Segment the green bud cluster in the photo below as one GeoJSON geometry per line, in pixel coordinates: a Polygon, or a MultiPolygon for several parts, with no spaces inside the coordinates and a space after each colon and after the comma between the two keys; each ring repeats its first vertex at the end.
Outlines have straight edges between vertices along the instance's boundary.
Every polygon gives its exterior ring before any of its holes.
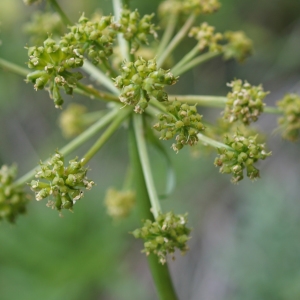
{"type": "Polygon", "coordinates": [[[224,46],[223,50],[224,52],[224,57],[226,60],[229,59],[234,58],[239,62],[244,62],[248,56],[249,57],[253,52],[253,45],[251,40],[247,37],[243,31],[238,31],[234,32],[230,31],[226,31],[224,35],[225,39],[229,42],[224,46]]]}
{"type": "Polygon", "coordinates": [[[163,2],[162,3],[159,8],[160,13],[164,15],[169,15],[170,13],[175,14],[183,14],[187,15],[192,14],[210,14],[216,12],[220,7],[221,6],[219,1],[217,0],[184,0],[186,1],[180,0],[167,0],[163,2]]]}
{"type": "Polygon", "coordinates": [[[123,9],[122,12],[121,17],[119,21],[118,27],[118,31],[121,32],[126,40],[131,42],[131,46],[130,53],[133,54],[139,49],[140,44],[148,44],[148,40],[147,35],[151,35],[155,38],[157,38],[156,27],[151,21],[155,14],[148,15],[144,15],[141,19],[139,12],[136,10],[132,12],[128,9],[123,9]]]}
{"type": "Polygon", "coordinates": [[[107,59],[113,52],[113,43],[115,39],[116,35],[116,24],[113,23],[113,16],[102,16],[99,20],[91,21],[83,14],[76,25],[70,27],[70,32],[65,35],[61,40],[60,44],[67,49],[80,49],[86,53],[91,61],[95,64],[99,64],[107,61],[107,59]]]}
{"type": "Polygon", "coordinates": [[[24,192],[22,187],[15,187],[13,183],[16,176],[17,170],[15,164],[10,167],[3,165],[0,170],[0,220],[5,219],[8,221],[13,223],[18,215],[26,212],[26,206],[29,201],[28,196],[24,192]]]}
{"type": "Polygon", "coordinates": [[[119,219],[127,217],[131,211],[134,206],[135,202],[135,194],[134,192],[129,190],[125,191],[119,191],[113,188],[111,188],[107,190],[107,191],[104,202],[107,209],[107,214],[113,218],[115,219],[119,219]]]}
{"type": "Polygon", "coordinates": [[[46,164],[40,163],[41,168],[36,174],[35,178],[47,180],[47,182],[36,180],[32,180],[30,184],[31,188],[35,193],[36,200],[39,201],[53,195],[54,201],[49,201],[47,205],[60,211],[63,209],[71,209],[76,202],[83,197],[83,193],[82,188],[90,190],[94,184],[94,182],[87,179],[86,175],[87,171],[87,168],[83,168],[81,162],[76,158],[70,161],[68,166],[64,167],[64,158],[58,151],[46,164]]]}
{"type": "Polygon", "coordinates": [[[299,95],[295,94],[287,94],[283,99],[277,102],[277,105],[282,112],[284,114],[278,119],[278,123],[282,131],[282,137],[288,140],[292,141],[296,141],[299,139],[300,131],[300,99],[299,95]]]}
{"type": "Polygon", "coordinates": [[[45,39],[47,39],[50,31],[53,37],[58,37],[62,35],[64,31],[63,30],[64,27],[58,14],[56,13],[44,12],[38,11],[33,13],[29,22],[24,25],[24,32],[30,36],[30,45],[37,45],[42,44],[45,39]]]}
{"type": "Polygon", "coordinates": [[[259,115],[263,112],[265,104],[263,102],[264,99],[269,92],[264,92],[264,91],[261,85],[257,86],[251,86],[246,80],[243,84],[242,80],[235,80],[226,85],[232,88],[232,92],[227,93],[227,99],[226,106],[224,112],[224,119],[227,119],[230,123],[234,122],[238,120],[242,121],[244,124],[248,125],[252,122],[257,121],[259,115]]]}
{"type": "Polygon", "coordinates": [[[176,83],[178,78],[173,75],[169,70],[158,69],[155,58],[147,61],[140,57],[134,62],[124,61],[121,66],[121,75],[115,78],[115,86],[122,89],[119,97],[120,101],[126,105],[131,105],[135,106],[134,112],[138,113],[142,113],[147,107],[150,99],[155,99],[161,102],[168,100],[168,96],[164,89],[164,85],[172,85],[176,83]]]}
{"type": "Polygon", "coordinates": [[[198,42],[199,50],[201,51],[208,47],[209,51],[212,52],[221,52],[222,50],[222,46],[218,43],[223,39],[223,35],[220,33],[215,33],[215,29],[213,26],[209,26],[208,23],[204,22],[200,26],[196,27],[192,27],[189,33],[189,37],[194,37],[198,42]]]}
{"type": "Polygon", "coordinates": [[[205,127],[201,122],[202,116],[197,113],[196,105],[192,106],[187,104],[183,104],[178,101],[174,101],[167,104],[167,113],[162,114],[158,115],[159,122],[154,125],[153,128],[162,133],[160,139],[168,140],[173,138],[176,134],[175,140],[177,141],[172,146],[173,150],[177,152],[182,149],[184,145],[193,145],[197,144],[198,140],[197,134],[201,131],[204,131],[205,127]]]}
{"type": "Polygon", "coordinates": [[[173,254],[176,248],[180,250],[183,255],[188,250],[187,243],[191,229],[186,226],[187,222],[187,214],[183,215],[176,215],[172,212],[169,212],[165,214],[160,214],[157,218],[157,220],[153,222],[149,220],[145,220],[143,227],[132,232],[135,238],[140,238],[144,240],[144,250],[142,251],[148,255],[152,253],[158,256],[160,263],[163,264],[166,262],[166,257],[168,253],[173,254]]]}
{"type": "Polygon", "coordinates": [[[64,87],[66,94],[72,94],[73,90],[76,86],[77,81],[82,78],[82,74],[78,72],[69,73],[69,69],[80,67],[83,65],[83,59],[82,50],[74,47],[63,47],[62,44],[57,44],[53,39],[49,38],[44,41],[44,45],[39,47],[29,47],[28,52],[29,58],[28,67],[31,69],[37,70],[27,75],[27,80],[33,82],[35,90],[45,88],[45,86],[49,84],[50,94],[54,101],[55,107],[59,108],[64,103],[60,93],[60,87],[64,87]]]}
{"type": "Polygon", "coordinates": [[[232,174],[231,182],[236,183],[244,178],[243,173],[246,168],[247,175],[252,181],[260,177],[258,169],[254,167],[254,163],[255,163],[260,159],[264,160],[267,157],[271,155],[271,152],[266,152],[265,148],[265,144],[261,144],[257,142],[257,136],[252,136],[246,137],[240,134],[240,132],[236,132],[233,136],[225,135],[224,140],[225,145],[229,146],[231,148],[218,148],[219,156],[215,160],[214,164],[219,167],[221,173],[232,174]]]}
{"type": "Polygon", "coordinates": [[[63,110],[60,116],[59,120],[59,124],[64,136],[68,138],[76,136],[82,132],[85,128],[85,124],[82,119],[82,117],[86,112],[87,110],[85,106],[73,103],[72,103],[64,110],[63,110]]]}

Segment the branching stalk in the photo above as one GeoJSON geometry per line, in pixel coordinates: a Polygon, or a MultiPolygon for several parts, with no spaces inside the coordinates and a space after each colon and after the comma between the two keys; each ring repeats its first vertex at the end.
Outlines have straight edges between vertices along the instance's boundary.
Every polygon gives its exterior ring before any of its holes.
{"type": "MultiPolygon", "coordinates": [[[[63,155],[67,155],[74,151],[74,150],[78,148],[102,129],[104,127],[108,124],[118,115],[120,111],[119,108],[117,108],[108,113],[101,119],[90,127],[77,137],[68,144],[59,150],[58,151],[63,155]]],[[[16,186],[20,186],[28,182],[32,179],[33,179],[36,173],[37,172],[35,171],[39,169],[39,165],[33,169],[17,180],[15,183],[16,186]]],[[[46,162],[48,159],[44,161],[46,162]]]]}
{"type": "Polygon", "coordinates": [[[193,13],[187,20],[183,26],[180,30],[175,36],[169,44],[165,50],[158,59],[157,63],[158,67],[162,66],[165,60],[173,51],[184,38],[192,25],[195,19],[195,15],[193,13]]]}
{"type": "Polygon", "coordinates": [[[217,141],[208,137],[203,135],[203,134],[200,133],[197,135],[199,140],[200,141],[204,144],[206,144],[211,146],[215,148],[225,148],[231,151],[236,152],[235,150],[227,145],[217,141]]]}
{"type": "Polygon", "coordinates": [[[83,157],[84,157],[82,161],[82,165],[85,165],[100,149],[107,141],[112,135],[119,127],[121,124],[132,111],[131,109],[127,108],[123,108],[118,114],[114,120],[111,124],[105,131],[92,147],[90,149],[83,157]]]}
{"type": "Polygon", "coordinates": [[[51,4],[53,8],[59,15],[65,26],[69,26],[73,24],[67,16],[63,11],[59,5],[56,0],[49,0],[49,1],[51,4]]]}
{"type": "Polygon", "coordinates": [[[147,150],[145,136],[144,136],[142,115],[135,114],[133,117],[133,122],[134,130],[136,138],[139,157],[142,167],[146,185],[150,200],[151,204],[151,211],[156,219],[161,211],[161,209],[158,197],[153,179],[150,163],[147,150]]]}

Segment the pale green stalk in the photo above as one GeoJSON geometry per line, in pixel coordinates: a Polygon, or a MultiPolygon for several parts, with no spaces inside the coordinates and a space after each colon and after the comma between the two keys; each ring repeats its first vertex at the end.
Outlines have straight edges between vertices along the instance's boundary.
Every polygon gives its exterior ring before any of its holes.
{"type": "Polygon", "coordinates": [[[141,163],[144,176],[146,185],[150,200],[151,204],[151,211],[156,219],[161,211],[160,205],[153,178],[147,149],[145,136],[142,116],[137,114],[133,115],[133,124],[137,145],[139,157],[141,163]]]}
{"type": "Polygon", "coordinates": [[[63,11],[59,5],[56,0],[49,0],[49,1],[54,9],[60,16],[60,17],[63,22],[65,26],[69,26],[73,24],[72,23],[65,13],[63,11]]]}
{"type": "Polygon", "coordinates": [[[15,64],[7,61],[5,60],[0,58],[0,66],[4,69],[14,73],[18,75],[26,77],[29,72],[28,69],[26,69],[15,64]]]}
{"type": "Polygon", "coordinates": [[[115,94],[119,94],[119,91],[115,86],[112,80],[105,75],[101,70],[91,63],[89,61],[85,60],[82,69],[88,73],[92,79],[96,80],[96,81],[104,86],[113,93],[115,94]]]}
{"type": "Polygon", "coordinates": [[[211,146],[215,148],[225,148],[231,151],[235,152],[235,150],[229,146],[203,135],[204,134],[198,133],[197,136],[199,140],[200,141],[204,144],[210,145],[211,146]]]}
{"type": "Polygon", "coordinates": [[[159,57],[161,57],[160,56],[165,48],[166,48],[171,39],[173,34],[176,27],[177,21],[177,15],[172,15],[172,16],[168,18],[168,22],[161,40],[158,47],[156,56],[159,57]]]}
{"type": "Polygon", "coordinates": [[[198,54],[200,50],[199,49],[199,45],[197,44],[194,48],[183,57],[172,69],[172,73],[174,74],[178,74],[176,73],[180,72],[180,68],[186,64],[198,54]]]}
{"type": "Polygon", "coordinates": [[[116,130],[120,127],[121,123],[125,120],[130,113],[132,113],[132,109],[128,108],[124,108],[121,110],[119,110],[118,114],[110,125],[104,132],[96,142],[83,157],[82,161],[82,165],[85,165],[102,147],[116,130]]]}
{"type": "Polygon", "coordinates": [[[227,97],[217,96],[212,96],[194,95],[168,95],[169,101],[179,101],[183,103],[192,104],[198,104],[202,106],[224,108],[225,105],[227,101],[227,97]]]}
{"type": "Polygon", "coordinates": [[[176,72],[172,71],[173,75],[177,76],[182,74],[195,67],[196,66],[201,64],[212,59],[213,58],[218,56],[222,54],[222,52],[208,52],[206,53],[201,55],[195,58],[186,64],[182,66],[180,67],[182,68],[176,68],[176,72]]]}
{"type": "Polygon", "coordinates": [[[193,13],[187,20],[183,26],[180,30],[171,41],[165,50],[158,59],[157,62],[158,67],[162,66],[162,65],[166,59],[173,51],[178,45],[186,36],[188,31],[192,25],[195,19],[195,15],[193,13]]]}
{"type": "MultiPolygon", "coordinates": [[[[68,155],[83,144],[102,129],[104,127],[114,119],[118,115],[120,111],[119,107],[118,107],[105,115],[104,117],[90,127],[77,137],[65,146],[59,150],[57,151],[59,152],[63,155],[68,155]]],[[[36,172],[39,168],[39,166],[38,166],[33,169],[20,178],[15,182],[15,185],[18,186],[22,185],[30,181],[35,176],[36,172]]],[[[44,161],[47,163],[48,159],[44,161]]]]}
{"type": "MultiPolygon", "coordinates": [[[[129,49],[127,41],[126,41],[121,33],[119,33],[117,37],[118,37],[118,41],[121,53],[123,59],[129,60],[130,56],[129,55],[129,49]]],[[[113,0],[113,4],[115,19],[117,21],[119,21],[121,16],[122,8],[122,4],[120,0],[113,0]]]]}

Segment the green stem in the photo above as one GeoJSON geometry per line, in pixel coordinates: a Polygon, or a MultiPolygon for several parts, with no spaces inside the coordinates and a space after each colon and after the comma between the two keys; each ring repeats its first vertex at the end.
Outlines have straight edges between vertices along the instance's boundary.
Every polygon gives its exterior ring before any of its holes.
{"type": "Polygon", "coordinates": [[[188,63],[180,67],[179,70],[176,67],[176,72],[173,71],[172,73],[176,76],[180,75],[186,72],[192,68],[196,66],[212,59],[213,58],[218,56],[222,54],[222,52],[207,52],[195,58],[188,63]]]}
{"type": "MultiPolygon", "coordinates": [[[[116,108],[110,112],[97,122],[86,130],[80,135],[73,140],[68,144],[59,150],[58,151],[63,155],[67,155],[79,147],[83,144],[98,132],[115,118],[119,113],[119,108],[116,108]]],[[[15,182],[15,185],[18,186],[22,185],[30,181],[35,176],[36,172],[39,168],[39,166],[38,166],[33,169],[20,178],[15,182]]]]}
{"type": "Polygon", "coordinates": [[[155,219],[158,217],[159,213],[161,213],[161,209],[158,197],[153,179],[150,163],[147,150],[146,142],[144,134],[143,125],[143,120],[141,115],[135,114],[133,117],[133,124],[136,137],[137,145],[139,156],[141,163],[146,184],[151,204],[151,210],[153,214],[155,219]]]}
{"type": "Polygon", "coordinates": [[[0,67],[21,76],[25,76],[26,77],[29,72],[29,70],[19,66],[15,64],[0,58],[0,67]]]}
{"type": "Polygon", "coordinates": [[[193,13],[187,20],[183,26],[180,30],[175,36],[169,44],[165,50],[158,59],[157,63],[158,67],[162,66],[165,60],[173,51],[184,38],[187,34],[188,31],[192,25],[195,19],[195,15],[193,13]]]}
{"type": "Polygon", "coordinates": [[[56,0],[49,0],[49,1],[56,12],[60,15],[61,19],[66,27],[67,26],[68,26],[73,24],[67,16],[63,11],[59,5],[56,0]]]}
{"type": "Polygon", "coordinates": [[[78,82],[77,85],[78,90],[83,91],[85,95],[99,99],[107,101],[120,102],[119,98],[116,96],[112,94],[106,93],[102,91],[100,91],[90,86],[85,85],[78,82]]]}
{"type": "Polygon", "coordinates": [[[82,69],[86,71],[91,77],[92,78],[104,86],[113,93],[115,94],[119,94],[119,91],[115,86],[112,80],[109,78],[101,71],[95,66],[91,63],[89,61],[85,60],[82,69]]]}
{"type": "Polygon", "coordinates": [[[190,61],[198,54],[200,50],[199,49],[199,45],[197,44],[194,48],[183,57],[172,69],[172,73],[175,74],[180,73],[180,68],[186,64],[190,61]]]}
{"type": "Polygon", "coordinates": [[[282,114],[282,112],[279,108],[270,106],[266,106],[264,107],[264,111],[265,113],[274,114],[282,114]]]}
{"type": "Polygon", "coordinates": [[[169,101],[178,101],[189,104],[198,104],[202,106],[213,107],[224,108],[227,101],[227,97],[217,96],[212,96],[192,95],[183,95],[185,96],[179,95],[169,95],[168,97],[169,101]]]}
{"type": "MultiPolygon", "coordinates": [[[[123,59],[129,60],[130,58],[129,54],[130,50],[129,48],[128,50],[128,44],[121,33],[119,33],[117,37],[118,37],[118,41],[121,53],[123,59]]],[[[122,8],[122,4],[120,0],[113,0],[113,5],[115,20],[118,22],[120,20],[122,8]]]]}
{"type": "Polygon", "coordinates": [[[217,141],[208,137],[203,135],[204,134],[199,133],[197,136],[199,140],[200,141],[204,144],[210,145],[211,146],[215,148],[225,148],[231,151],[236,152],[234,149],[227,145],[217,141]]]}
{"type": "Polygon", "coordinates": [[[123,110],[119,111],[118,114],[114,120],[101,136],[96,142],[83,157],[82,161],[82,165],[85,165],[99,150],[107,141],[111,136],[119,127],[121,124],[125,119],[132,111],[132,110],[127,108],[123,108],[123,110]]]}
{"type": "MultiPolygon", "coordinates": [[[[129,134],[130,135],[129,144],[130,148],[129,149],[134,176],[135,188],[137,199],[137,207],[139,212],[140,218],[145,220],[148,219],[154,221],[153,216],[150,211],[151,208],[149,196],[145,180],[140,157],[139,154],[136,137],[133,126],[132,122],[130,123],[129,134]]],[[[154,254],[150,254],[147,258],[152,275],[157,291],[160,300],[177,300],[176,292],[175,292],[170,275],[167,264],[163,265],[159,263],[158,258],[154,254]]]]}
{"type": "Polygon", "coordinates": [[[160,57],[163,51],[167,46],[171,39],[176,27],[177,21],[177,15],[172,15],[172,16],[168,18],[168,22],[165,30],[161,40],[158,47],[156,56],[159,57],[160,57]]]}

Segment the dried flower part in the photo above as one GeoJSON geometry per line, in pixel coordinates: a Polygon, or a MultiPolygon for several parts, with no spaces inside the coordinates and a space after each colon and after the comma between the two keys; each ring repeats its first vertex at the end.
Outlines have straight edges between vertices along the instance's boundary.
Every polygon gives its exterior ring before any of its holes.
{"type": "Polygon", "coordinates": [[[234,32],[230,31],[226,31],[224,35],[226,40],[229,42],[223,47],[224,53],[224,57],[226,60],[229,59],[234,58],[239,62],[241,63],[245,61],[253,52],[253,45],[251,40],[247,37],[243,31],[238,31],[234,32]]]}
{"type": "Polygon", "coordinates": [[[257,86],[251,86],[246,80],[243,84],[242,80],[235,80],[226,85],[232,88],[232,92],[228,92],[226,106],[224,112],[224,119],[229,121],[231,123],[239,120],[248,126],[251,122],[257,121],[259,115],[263,112],[265,104],[263,102],[264,98],[270,93],[264,91],[261,85],[257,86]]]}
{"type": "Polygon", "coordinates": [[[45,39],[47,39],[50,31],[53,37],[60,37],[64,32],[64,27],[59,15],[56,13],[45,12],[37,11],[32,14],[31,20],[24,25],[24,32],[30,36],[30,44],[35,45],[42,44],[45,39]]]}
{"type": "Polygon", "coordinates": [[[130,53],[133,54],[139,49],[140,44],[148,45],[148,35],[152,35],[156,40],[157,36],[156,30],[159,29],[150,21],[154,18],[154,14],[148,15],[144,15],[141,19],[138,9],[132,12],[128,9],[123,9],[122,11],[117,30],[122,33],[126,40],[131,42],[131,46],[130,53]]]}
{"type": "Polygon", "coordinates": [[[231,180],[234,184],[243,179],[244,168],[246,169],[247,175],[252,181],[260,177],[258,169],[254,167],[254,163],[255,163],[260,159],[264,160],[267,157],[271,155],[271,152],[266,152],[265,148],[265,144],[259,144],[257,141],[257,136],[253,136],[245,137],[238,132],[232,136],[225,135],[224,139],[224,143],[232,149],[222,148],[218,149],[219,156],[215,160],[214,164],[219,167],[221,173],[232,174],[232,178],[231,180]]]}
{"type": "Polygon", "coordinates": [[[287,94],[283,99],[277,102],[277,105],[282,112],[284,114],[278,119],[278,123],[282,131],[282,137],[285,139],[292,141],[296,141],[299,139],[300,129],[300,99],[299,95],[295,94],[287,94]]]}
{"type": "Polygon", "coordinates": [[[166,257],[168,253],[170,254],[174,253],[176,248],[180,250],[183,255],[188,250],[187,243],[191,229],[187,228],[187,214],[183,215],[176,215],[172,212],[169,212],[165,214],[160,214],[157,218],[157,220],[153,222],[149,220],[144,221],[143,227],[132,232],[135,238],[140,238],[144,240],[144,248],[142,252],[146,253],[147,256],[152,253],[158,256],[160,264],[164,264],[166,261],[166,257]]]}
{"type": "Polygon", "coordinates": [[[45,88],[46,85],[49,85],[50,94],[54,102],[56,108],[61,107],[63,100],[60,93],[60,87],[64,87],[66,94],[72,94],[73,90],[76,86],[77,81],[82,78],[82,74],[78,72],[68,72],[71,69],[83,66],[83,51],[74,47],[65,48],[58,44],[53,39],[49,38],[44,41],[44,45],[39,47],[34,46],[28,49],[28,54],[29,58],[28,67],[37,70],[27,75],[27,80],[33,82],[35,90],[45,88]]]}
{"type": "Polygon", "coordinates": [[[64,110],[63,110],[60,116],[59,120],[59,124],[63,134],[66,138],[70,138],[76,136],[82,132],[85,128],[85,123],[84,123],[82,118],[85,113],[86,113],[87,109],[85,106],[73,103],[72,103],[64,110]]]}
{"type": "Polygon", "coordinates": [[[196,106],[190,106],[187,104],[183,104],[179,101],[175,101],[167,104],[167,109],[168,113],[158,115],[159,122],[154,125],[153,128],[162,133],[160,139],[168,140],[173,138],[175,136],[176,143],[172,145],[173,150],[177,152],[182,149],[184,145],[193,145],[197,144],[198,140],[197,134],[201,131],[204,131],[205,127],[201,122],[202,116],[198,114],[196,106]]]}
{"type": "Polygon", "coordinates": [[[113,188],[111,188],[107,190],[104,202],[107,209],[107,214],[113,218],[115,219],[119,219],[127,217],[129,215],[135,204],[135,194],[134,192],[129,190],[125,191],[120,191],[113,188]]]}
{"type": "Polygon", "coordinates": [[[200,26],[196,27],[192,27],[189,33],[189,37],[194,37],[198,42],[199,50],[201,51],[205,49],[206,48],[208,48],[210,52],[221,52],[223,48],[222,45],[218,44],[223,39],[223,35],[220,33],[215,33],[215,27],[207,25],[209,24],[205,22],[200,25],[200,26]]]}
{"type": "Polygon", "coordinates": [[[113,22],[113,16],[103,16],[98,19],[91,21],[83,14],[76,25],[70,27],[70,32],[68,33],[61,39],[60,44],[64,49],[82,49],[88,56],[94,64],[106,63],[107,59],[113,52],[113,43],[116,36],[116,32],[115,28],[116,26],[113,22]]]}
{"type": "Polygon", "coordinates": [[[15,222],[17,216],[26,212],[26,206],[29,201],[29,197],[25,194],[22,187],[15,187],[13,184],[17,173],[17,169],[15,165],[13,165],[10,167],[3,165],[0,170],[0,220],[5,219],[11,223],[15,222]]]}
{"type": "Polygon", "coordinates": [[[84,194],[82,190],[83,188],[90,190],[94,184],[94,182],[86,178],[87,168],[83,167],[80,161],[76,158],[70,161],[68,166],[64,167],[64,158],[58,151],[46,164],[40,163],[41,168],[36,174],[36,178],[45,180],[46,181],[34,180],[30,183],[31,188],[35,193],[36,200],[39,201],[48,197],[51,196],[55,199],[46,205],[56,209],[59,211],[63,209],[71,209],[76,202],[78,200],[82,198],[84,194]]]}
{"type": "Polygon", "coordinates": [[[137,113],[142,113],[147,107],[150,99],[154,99],[160,101],[160,102],[168,100],[168,96],[164,89],[164,85],[172,85],[176,83],[178,78],[173,75],[169,70],[158,69],[155,58],[147,61],[140,57],[134,62],[123,61],[121,68],[121,75],[115,78],[115,86],[121,89],[121,93],[119,97],[120,101],[126,105],[130,105],[135,106],[134,111],[137,113]]]}
{"type": "Polygon", "coordinates": [[[198,15],[203,14],[211,14],[215,12],[219,9],[221,5],[219,1],[217,0],[167,0],[162,2],[159,8],[159,12],[163,15],[164,15],[168,16],[170,13],[175,14],[186,14],[184,15],[194,14],[198,15]]]}

